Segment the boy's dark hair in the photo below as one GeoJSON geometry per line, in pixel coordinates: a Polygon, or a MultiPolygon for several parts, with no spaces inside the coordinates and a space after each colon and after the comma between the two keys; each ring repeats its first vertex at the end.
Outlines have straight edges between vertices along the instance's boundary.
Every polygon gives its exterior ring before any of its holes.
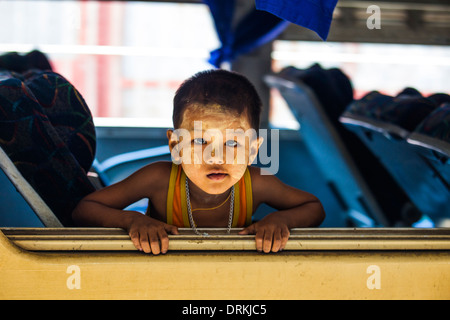
{"type": "Polygon", "coordinates": [[[184,81],[177,91],[174,98],[173,120],[174,128],[178,129],[182,121],[182,117],[185,110],[189,105],[194,105],[205,106],[213,104],[219,105],[228,110],[237,112],[238,114],[247,116],[250,124],[253,129],[258,130],[259,126],[262,103],[260,98],[253,84],[244,76],[235,72],[228,71],[220,69],[214,69],[200,72],[188,79],[184,81]]]}

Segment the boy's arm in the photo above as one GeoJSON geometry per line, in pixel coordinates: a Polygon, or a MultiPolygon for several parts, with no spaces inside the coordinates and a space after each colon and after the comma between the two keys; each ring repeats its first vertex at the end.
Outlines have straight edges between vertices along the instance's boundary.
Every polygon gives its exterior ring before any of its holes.
{"type": "Polygon", "coordinates": [[[139,212],[133,211],[125,211],[122,209],[141,199],[150,197],[150,195],[155,194],[161,183],[163,174],[165,170],[161,170],[164,164],[155,164],[143,168],[122,181],[97,191],[83,198],[75,209],[72,214],[73,219],[79,226],[116,227],[125,229],[129,234],[134,244],[138,249],[156,254],[160,252],[166,252],[168,248],[168,241],[167,232],[176,234],[178,229],[174,226],[168,225],[158,220],[146,216],[139,212]]]}
{"type": "Polygon", "coordinates": [[[259,168],[252,168],[252,183],[254,202],[255,205],[264,203],[278,210],[266,216],[262,219],[243,230],[239,234],[256,234],[256,246],[258,251],[270,252],[271,251],[275,252],[283,249],[289,237],[289,230],[293,228],[310,227],[314,227],[319,226],[326,216],[319,200],[314,195],[287,185],[282,182],[276,177],[272,175],[261,175],[259,168]]]}

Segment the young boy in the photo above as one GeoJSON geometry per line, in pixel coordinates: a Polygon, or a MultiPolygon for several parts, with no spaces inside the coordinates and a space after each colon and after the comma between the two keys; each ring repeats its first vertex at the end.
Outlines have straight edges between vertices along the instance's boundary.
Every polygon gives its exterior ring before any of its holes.
{"type": "Polygon", "coordinates": [[[263,139],[254,134],[259,128],[261,101],[253,85],[244,77],[236,73],[222,70],[210,70],[196,74],[181,85],[174,98],[173,124],[175,130],[168,130],[167,134],[173,162],[155,162],[144,167],[122,181],[90,194],[81,201],[73,213],[73,220],[83,226],[118,227],[127,230],[136,248],[147,253],[166,253],[168,249],[168,234],[178,234],[178,227],[192,227],[198,234],[197,227],[226,228],[245,227],[239,234],[255,234],[257,251],[274,252],[282,250],[288,240],[291,228],[319,226],[324,218],[324,211],[318,199],[310,194],[286,185],[274,176],[266,173],[259,168],[250,166],[255,158],[263,139]],[[251,216],[262,202],[278,210],[251,224],[251,216]],[[143,198],[149,198],[149,204],[146,215],[131,211],[123,211],[123,208],[143,198]]]}

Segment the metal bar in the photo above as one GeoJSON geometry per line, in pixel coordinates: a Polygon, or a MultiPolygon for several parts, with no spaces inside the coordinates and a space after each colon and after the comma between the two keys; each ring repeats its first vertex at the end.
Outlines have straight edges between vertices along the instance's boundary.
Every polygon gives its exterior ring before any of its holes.
{"type": "MultiPolygon", "coordinates": [[[[336,250],[340,251],[357,250],[450,250],[450,228],[433,229],[391,228],[358,228],[354,229],[346,228],[320,228],[318,229],[293,229],[285,249],[286,251],[305,250],[336,250]]],[[[1,231],[16,245],[26,250],[35,251],[132,251],[136,250],[129,237],[123,229],[90,228],[2,228],[1,231]]],[[[181,235],[169,235],[169,250],[192,251],[205,251],[256,250],[253,234],[242,236],[237,234],[240,229],[233,229],[232,233],[227,235],[224,229],[201,229],[211,235],[207,237],[197,236],[189,229],[179,229],[181,235]]]]}
{"type": "Polygon", "coordinates": [[[4,150],[0,146],[0,170],[3,170],[5,174],[10,180],[15,187],[30,206],[45,226],[54,227],[63,227],[62,223],[58,219],[36,191],[23,176],[11,160],[4,150]]]}

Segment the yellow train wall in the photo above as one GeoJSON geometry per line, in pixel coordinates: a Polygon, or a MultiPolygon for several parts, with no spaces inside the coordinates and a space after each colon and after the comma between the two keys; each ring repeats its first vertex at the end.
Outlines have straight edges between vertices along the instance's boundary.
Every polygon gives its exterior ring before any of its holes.
{"type": "Polygon", "coordinates": [[[445,250],[393,251],[373,251],[344,250],[322,251],[318,250],[302,251],[289,251],[273,254],[265,254],[252,251],[198,251],[194,252],[170,251],[164,255],[154,256],[135,251],[97,252],[93,251],[31,252],[16,246],[0,231],[0,299],[284,299],[450,299],[450,252],[445,250]]]}

